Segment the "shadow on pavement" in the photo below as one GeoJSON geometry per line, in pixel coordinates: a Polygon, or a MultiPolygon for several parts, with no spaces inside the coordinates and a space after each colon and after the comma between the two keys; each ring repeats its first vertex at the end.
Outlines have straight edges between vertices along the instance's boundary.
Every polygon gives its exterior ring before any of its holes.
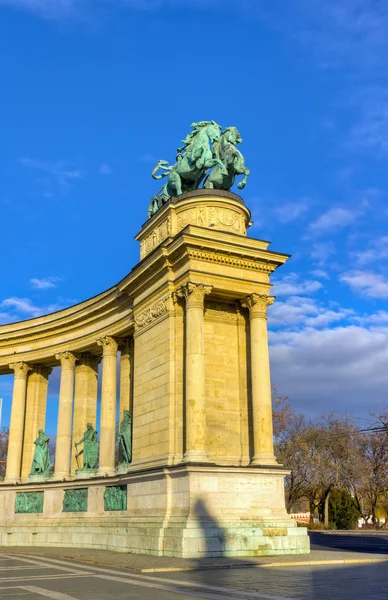
{"type": "Polygon", "coordinates": [[[372,554],[376,553],[381,554],[388,554],[388,534],[360,534],[347,532],[333,533],[310,531],[309,534],[311,545],[311,549],[320,551],[329,550],[340,550],[352,552],[360,552],[372,554]]]}

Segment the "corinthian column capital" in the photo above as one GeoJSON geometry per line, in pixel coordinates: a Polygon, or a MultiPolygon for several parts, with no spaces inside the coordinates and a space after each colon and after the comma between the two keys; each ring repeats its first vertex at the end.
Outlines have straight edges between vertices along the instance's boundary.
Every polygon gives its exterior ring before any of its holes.
{"type": "Polygon", "coordinates": [[[186,308],[204,308],[204,299],[206,295],[211,294],[212,286],[200,283],[198,284],[196,283],[189,282],[183,286],[176,292],[178,297],[185,299],[186,303],[186,308]]]}
{"type": "Polygon", "coordinates": [[[112,355],[116,356],[118,348],[118,344],[114,338],[110,336],[105,336],[97,340],[97,344],[103,348],[103,356],[112,356],[112,355]]]}
{"type": "Polygon", "coordinates": [[[60,361],[62,369],[67,369],[72,370],[74,367],[77,359],[75,355],[68,351],[64,351],[64,352],[56,354],[55,358],[60,361]]]}
{"type": "Polygon", "coordinates": [[[27,379],[27,375],[31,368],[27,363],[21,362],[15,362],[17,363],[12,363],[9,365],[10,369],[14,371],[14,378],[17,379],[22,379],[26,380],[27,379]]]}
{"type": "Polygon", "coordinates": [[[242,306],[249,309],[250,317],[251,319],[256,318],[262,318],[266,319],[267,317],[266,311],[268,306],[274,303],[275,297],[264,295],[266,294],[259,294],[253,293],[246,297],[240,301],[242,306]]]}

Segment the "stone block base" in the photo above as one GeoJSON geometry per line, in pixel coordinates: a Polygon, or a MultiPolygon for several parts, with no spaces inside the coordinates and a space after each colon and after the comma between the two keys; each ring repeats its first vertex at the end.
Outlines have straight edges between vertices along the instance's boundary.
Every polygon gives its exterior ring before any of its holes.
{"type": "Polygon", "coordinates": [[[84,547],[154,555],[188,558],[216,557],[220,556],[237,557],[284,554],[300,554],[309,552],[309,541],[305,528],[298,528],[285,512],[283,483],[284,473],[281,469],[265,469],[201,466],[181,466],[147,471],[132,471],[125,475],[108,478],[95,478],[88,481],[58,482],[12,487],[3,484],[0,488],[0,538],[2,546],[47,546],[84,547]],[[44,491],[43,515],[14,514],[15,493],[44,491]],[[63,513],[64,490],[88,487],[88,511],[83,513],[63,513]],[[104,511],[104,493],[107,486],[127,486],[127,511],[104,511]]]}

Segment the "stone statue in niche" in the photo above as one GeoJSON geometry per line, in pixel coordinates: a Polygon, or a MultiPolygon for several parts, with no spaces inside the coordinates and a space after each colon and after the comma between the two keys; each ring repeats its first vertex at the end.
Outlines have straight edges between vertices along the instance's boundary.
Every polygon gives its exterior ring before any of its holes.
{"type": "Polygon", "coordinates": [[[95,469],[98,457],[99,445],[97,438],[97,431],[93,427],[91,423],[87,423],[87,428],[82,439],[78,442],[75,442],[75,447],[77,450],[77,446],[83,443],[84,445],[83,449],[79,452],[76,453],[76,459],[79,471],[81,470],[79,458],[83,453],[83,469],[86,470],[95,469]]]}
{"type": "Polygon", "coordinates": [[[49,438],[41,428],[38,432],[38,437],[34,442],[35,446],[35,450],[33,458],[30,476],[39,475],[49,475],[50,471],[49,438]]]}
{"type": "Polygon", "coordinates": [[[119,436],[121,455],[122,460],[121,464],[127,464],[131,463],[132,459],[132,418],[129,410],[124,410],[123,415],[123,419],[120,424],[118,436],[119,436]]]}

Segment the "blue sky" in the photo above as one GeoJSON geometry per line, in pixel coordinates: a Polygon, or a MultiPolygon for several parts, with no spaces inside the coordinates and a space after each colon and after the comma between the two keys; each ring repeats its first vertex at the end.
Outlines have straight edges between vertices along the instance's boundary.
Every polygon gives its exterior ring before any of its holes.
{"type": "MultiPolygon", "coordinates": [[[[0,162],[1,256],[0,323],[29,318],[62,308],[97,294],[120,280],[138,261],[139,247],[133,238],[146,218],[148,202],[159,186],[150,176],[157,158],[173,160],[176,148],[195,120],[214,119],[223,126],[236,125],[243,136],[241,150],[252,173],[243,195],[255,221],[249,235],[272,241],[272,249],[292,254],[292,259],[274,277],[275,305],[269,309],[272,377],[281,394],[290,395],[294,408],[313,415],[331,409],[349,410],[363,420],[372,409],[387,403],[388,369],[388,217],[387,194],[388,124],[388,4],[378,0],[296,0],[292,1],[224,0],[0,0],[1,127],[0,162]]],[[[8,419],[12,379],[1,377],[0,393],[5,399],[5,423],[8,419]]],[[[50,403],[55,406],[58,376],[50,384],[50,403]]],[[[55,408],[51,409],[48,426],[55,430],[55,408]]]]}

